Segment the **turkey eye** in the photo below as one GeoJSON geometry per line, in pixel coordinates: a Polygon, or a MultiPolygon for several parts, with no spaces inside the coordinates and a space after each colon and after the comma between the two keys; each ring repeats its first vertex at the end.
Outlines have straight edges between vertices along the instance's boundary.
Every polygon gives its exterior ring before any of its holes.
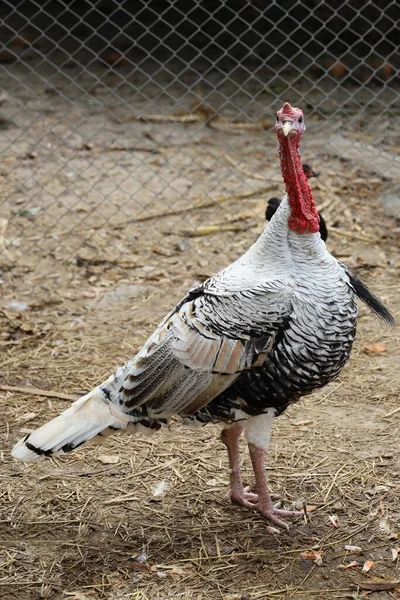
{"type": "Polygon", "coordinates": [[[299,123],[302,123],[303,122],[303,118],[301,117],[299,117],[298,120],[299,123]]]}

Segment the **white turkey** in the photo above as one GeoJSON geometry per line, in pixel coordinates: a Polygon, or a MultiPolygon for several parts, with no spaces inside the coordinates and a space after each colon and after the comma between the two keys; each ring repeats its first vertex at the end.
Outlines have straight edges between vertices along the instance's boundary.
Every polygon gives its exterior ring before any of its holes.
{"type": "Polygon", "coordinates": [[[222,440],[227,447],[231,471],[230,497],[234,502],[259,512],[274,524],[287,526],[280,518],[300,514],[275,508],[269,495],[264,462],[274,419],[301,397],[326,384],[339,374],[349,356],[355,335],[357,316],[357,295],[371,307],[374,312],[389,324],[395,322],[390,313],[369,290],[327,251],[319,233],[319,220],[310,187],[301,165],[299,143],[305,129],[303,112],[287,103],[277,112],[276,127],[282,174],[286,187],[286,194],[278,210],[257,241],[243,256],[192,291],[167,315],[137,355],[100,385],[74,403],[63,413],[18,442],[12,450],[13,457],[26,461],[69,452],[95,436],[105,436],[118,430],[147,433],[158,430],[173,415],[179,415],[188,421],[200,423],[223,422],[222,440]],[[255,475],[256,495],[242,486],[239,458],[239,437],[244,430],[255,475]]]}

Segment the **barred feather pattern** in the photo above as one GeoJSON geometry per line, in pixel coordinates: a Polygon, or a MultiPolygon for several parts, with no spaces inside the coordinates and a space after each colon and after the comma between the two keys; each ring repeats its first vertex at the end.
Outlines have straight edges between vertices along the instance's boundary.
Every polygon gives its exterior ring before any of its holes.
{"type": "MultiPolygon", "coordinates": [[[[355,294],[346,269],[324,249],[325,245],[319,238],[319,234],[299,234],[289,231],[288,237],[290,254],[293,262],[290,267],[290,278],[292,282],[291,311],[276,337],[271,352],[264,364],[242,374],[232,385],[191,418],[202,423],[221,420],[233,421],[238,410],[253,416],[264,412],[273,407],[278,415],[299,398],[325,385],[338,375],[349,358],[356,331],[358,311],[355,294]]],[[[282,218],[287,212],[284,205],[279,211],[282,218]]]]}

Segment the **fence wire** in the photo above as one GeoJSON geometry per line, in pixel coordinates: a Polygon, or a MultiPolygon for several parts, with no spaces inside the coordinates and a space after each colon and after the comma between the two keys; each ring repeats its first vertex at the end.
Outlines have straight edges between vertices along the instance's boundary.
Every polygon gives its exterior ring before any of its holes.
{"type": "Polygon", "coordinates": [[[104,271],[111,266],[153,276],[163,283],[162,266],[179,262],[201,280],[227,261],[224,252],[233,244],[232,256],[240,250],[240,232],[246,230],[250,213],[262,222],[261,206],[270,195],[283,195],[273,131],[274,112],[287,100],[304,108],[309,128],[303,147],[303,156],[331,175],[338,157],[398,184],[400,177],[398,156],[399,134],[394,125],[399,113],[399,17],[397,1],[305,1],[229,0],[221,3],[208,0],[143,1],[4,1],[1,6],[0,82],[1,86],[0,263],[2,282],[27,278],[31,290],[48,290],[48,278],[62,286],[72,285],[74,269],[84,268],[90,284],[99,281],[97,266],[104,271]],[[202,248],[215,245],[215,260],[201,259],[202,248]],[[243,202],[243,211],[233,210],[234,202],[243,202]]]}

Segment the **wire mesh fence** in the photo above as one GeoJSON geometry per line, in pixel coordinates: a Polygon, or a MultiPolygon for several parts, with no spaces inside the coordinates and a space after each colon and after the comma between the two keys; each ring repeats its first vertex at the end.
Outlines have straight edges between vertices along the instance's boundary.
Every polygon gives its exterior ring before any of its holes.
{"type": "Polygon", "coordinates": [[[152,277],[161,282],[171,279],[171,265],[193,269],[193,278],[203,279],[241,250],[262,227],[266,198],[283,193],[273,131],[274,113],[286,99],[304,109],[309,127],[302,155],[328,177],[319,184],[322,205],[338,201],[334,188],[340,165],[347,161],[381,180],[380,192],[388,179],[395,183],[400,179],[398,155],[399,135],[394,125],[400,106],[397,2],[352,0],[347,2],[236,0],[226,2],[194,1],[81,2],[39,1],[10,2],[2,2],[0,69],[1,94],[1,202],[0,243],[2,280],[20,284],[22,277],[29,292],[50,279],[58,289],[69,287],[81,268],[92,285],[99,281],[99,271],[117,268],[128,277],[152,277]],[[204,247],[211,249],[202,260],[204,247]]]}
{"type": "MultiPolygon", "coordinates": [[[[219,447],[217,426],[193,432],[174,425],[153,441],[112,436],[105,446],[76,452],[64,463],[43,462],[31,468],[9,457],[12,444],[66,408],[66,399],[85,394],[133,356],[158,322],[189,289],[241,255],[263,230],[267,199],[284,195],[273,129],[276,111],[285,100],[304,109],[307,130],[302,142],[302,156],[321,176],[311,180],[316,202],[328,225],[328,249],[362,278],[398,317],[399,227],[386,210],[399,211],[396,190],[400,177],[399,9],[397,0],[169,0],[3,0],[0,5],[0,398],[2,421],[0,436],[3,488],[0,536],[7,554],[0,561],[3,598],[27,599],[224,598],[298,597],[309,598],[350,597],[364,573],[353,568],[340,550],[349,540],[375,561],[376,582],[394,583],[393,541],[398,533],[398,489],[392,481],[399,470],[398,401],[400,349],[395,329],[383,330],[362,306],[352,361],[341,377],[279,421],[269,456],[268,477],[284,502],[306,499],[311,522],[294,524],[289,534],[270,536],[263,521],[216,503],[230,482],[219,447]],[[300,548],[316,548],[319,539],[323,566],[305,560],[300,548]],[[162,479],[173,487],[164,499],[154,498],[151,489],[162,479]],[[381,196],[392,204],[383,208],[381,196]]],[[[248,458],[244,458],[244,481],[251,482],[248,458]]]]}

